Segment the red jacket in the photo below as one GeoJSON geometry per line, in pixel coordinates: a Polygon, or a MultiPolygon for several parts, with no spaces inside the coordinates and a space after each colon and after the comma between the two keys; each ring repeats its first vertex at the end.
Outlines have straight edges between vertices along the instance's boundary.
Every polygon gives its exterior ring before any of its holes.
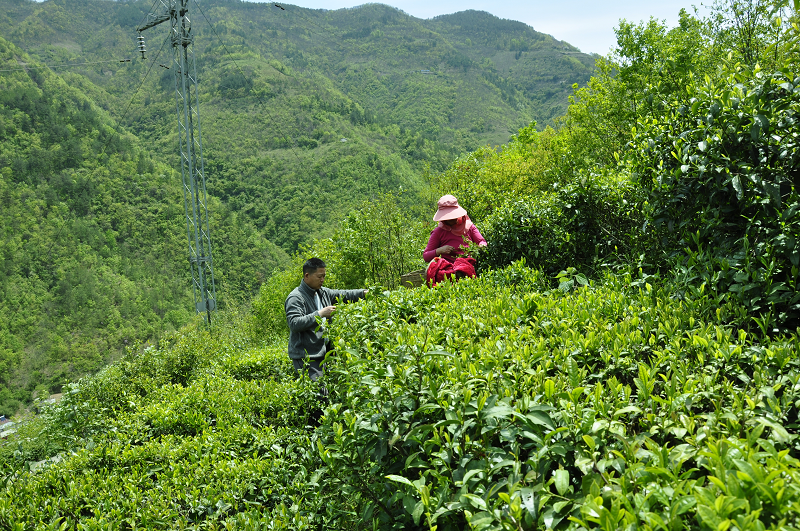
{"type": "Polygon", "coordinates": [[[446,278],[460,278],[461,276],[476,277],[475,266],[475,260],[470,257],[458,257],[452,263],[441,257],[436,257],[429,264],[426,275],[427,282],[430,286],[434,286],[446,278]]]}

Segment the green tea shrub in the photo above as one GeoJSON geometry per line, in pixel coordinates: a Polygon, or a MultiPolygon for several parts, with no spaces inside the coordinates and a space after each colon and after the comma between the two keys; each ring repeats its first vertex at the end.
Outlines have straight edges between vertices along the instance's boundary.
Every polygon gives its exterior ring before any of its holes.
{"type": "MultiPolygon", "coordinates": [[[[294,373],[286,354],[285,344],[254,347],[248,343],[248,333],[243,330],[250,317],[230,311],[233,316],[218,311],[215,328],[210,330],[199,321],[164,339],[159,347],[132,348],[119,360],[93,376],[84,378],[66,387],[63,397],[57,405],[45,407],[38,418],[24,426],[16,444],[20,459],[37,461],[49,458],[59,453],[103,436],[109,430],[109,424],[147,407],[148,403],[163,397],[164,389],[192,389],[198,378],[206,378],[209,370],[228,380],[256,381],[260,377],[274,381],[293,381],[294,373]]],[[[265,404],[257,407],[264,411],[285,411],[278,406],[265,404]]],[[[0,461],[11,451],[11,446],[0,446],[0,461]]],[[[290,392],[285,392],[281,400],[289,396],[290,392]]],[[[259,396],[266,396],[264,390],[259,396]]],[[[183,396],[176,391],[175,396],[183,396]]]]}
{"type": "Polygon", "coordinates": [[[625,273],[576,282],[567,289],[548,289],[546,275],[519,262],[476,278],[425,288],[372,291],[365,300],[342,306],[330,329],[336,349],[324,378],[330,400],[315,431],[308,427],[311,410],[319,408],[317,384],[295,377],[285,356],[285,343],[256,341],[232,319],[220,315],[218,328],[187,327],[161,346],[127,357],[94,378],[86,378],[63,401],[21,427],[18,436],[0,446],[0,529],[145,527],[149,529],[440,529],[729,529],[796,528],[800,523],[800,469],[796,432],[800,423],[800,364],[797,334],[754,342],[750,334],[729,328],[702,293],[688,290],[677,298],[675,285],[661,285],[655,276],[625,273]],[[183,381],[173,381],[170,358],[185,359],[187,345],[193,345],[195,365],[183,381]]]}
{"type": "Polygon", "coordinates": [[[481,230],[488,244],[477,256],[480,269],[489,268],[501,268],[503,264],[523,259],[529,264],[549,272],[553,272],[566,262],[571,262],[568,250],[569,234],[565,229],[564,206],[557,195],[553,193],[546,193],[536,198],[520,200],[508,203],[486,219],[481,230]]]}
{"type": "Polygon", "coordinates": [[[297,379],[286,354],[286,343],[256,344],[242,325],[249,317],[218,312],[211,331],[203,325],[185,327],[159,347],[133,351],[98,375],[84,379],[70,389],[62,401],[45,409],[40,416],[21,425],[16,438],[0,445],[0,529],[73,528],[238,529],[356,529],[356,499],[343,496],[337,491],[321,491],[315,472],[321,464],[308,426],[310,413],[318,407],[319,387],[305,379],[297,379]],[[188,358],[195,362],[190,371],[177,370],[188,358]]]}
{"type": "Polygon", "coordinates": [[[673,289],[623,274],[572,289],[537,292],[529,282],[500,287],[487,277],[377,295],[343,309],[332,327],[339,348],[328,378],[332,401],[319,430],[319,452],[325,464],[319,479],[361,500],[360,519],[382,529],[487,529],[752,528],[798,525],[800,492],[793,483],[800,473],[796,452],[800,366],[797,335],[755,344],[744,331],[727,329],[723,322],[696,319],[707,303],[688,294],[682,299],[669,296],[673,289]]]}
{"type": "Polygon", "coordinates": [[[540,270],[528,267],[524,259],[520,259],[503,268],[491,269],[485,270],[481,276],[487,284],[493,285],[496,289],[521,287],[521,289],[532,291],[546,291],[548,288],[548,282],[545,276],[541,274],[540,270]]]}
{"type": "Polygon", "coordinates": [[[181,385],[192,379],[197,365],[202,359],[203,345],[208,346],[208,333],[195,325],[189,325],[184,329],[184,333],[173,336],[173,347],[166,346],[170,341],[166,339],[164,347],[132,348],[120,359],[95,375],[66,386],[62,399],[57,405],[46,408],[21,439],[19,445],[22,458],[30,460],[47,459],[63,451],[68,450],[104,434],[110,422],[142,406],[152,394],[162,387],[177,384],[181,385]]]}
{"type": "Polygon", "coordinates": [[[268,348],[261,348],[236,352],[221,359],[221,367],[236,380],[274,380],[279,381],[294,376],[294,369],[291,361],[288,357],[285,345],[281,345],[268,348]]]}
{"type": "MultiPolygon", "coordinates": [[[[355,289],[375,285],[390,289],[397,288],[402,274],[425,267],[421,252],[426,246],[429,230],[428,224],[414,219],[401,207],[400,198],[387,194],[363,203],[349,212],[325,246],[325,260],[331,275],[330,286],[343,289],[355,289]]],[[[323,242],[317,241],[314,248],[321,247],[323,242]]]]}
{"type": "Polygon", "coordinates": [[[325,509],[323,501],[313,499],[313,492],[306,488],[310,473],[302,467],[311,445],[307,435],[283,428],[238,426],[235,430],[207,430],[194,436],[169,435],[132,444],[122,441],[109,441],[95,448],[85,448],[61,461],[46,465],[34,472],[24,472],[7,487],[7,493],[0,502],[0,525],[7,529],[45,528],[49,526],[72,528],[125,528],[170,529],[179,528],[228,529],[235,523],[246,523],[249,527],[235,527],[239,529],[313,529],[320,516],[341,510],[347,505],[341,504],[335,509],[325,509]]]}
{"type": "Polygon", "coordinates": [[[218,426],[224,429],[228,426],[278,424],[287,426],[301,422],[303,418],[292,419],[294,408],[303,403],[298,396],[297,405],[288,399],[295,395],[293,379],[281,381],[260,380],[238,381],[212,372],[196,380],[189,386],[170,385],[160,388],[144,408],[133,417],[136,422],[140,417],[150,437],[158,437],[166,434],[181,435],[196,435],[212,427],[218,426]]]}
{"type": "Polygon", "coordinates": [[[252,300],[252,317],[251,326],[255,338],[262,339],[278,336],[283,337],[288,336],[288,327],[285,314],[284,303],[289,294],[299,283],[302,278],[302,261],[298,254],[293,260],[290,268],[274,272],[265,283],[261,285],[258,295],[252,300]]]}
{"type": "Polygon", "coordinates": [[[697,79],[689,86],[687,98],[671,102],[670,112],[664,119],[640,123],[636,141],[638,155],[633,162],[639,183],[649,193],[652,221],[660,233],[663,251],[677,260],[680,267],[693,266],[697,274],[697,283],[718,294],[722,300],[732,299],[763,322],[766,332],[777,326],[790,329],[800,322],[800,292],[797,281],[800,270],[800,201],[796,177],[800,161],[797,138],[800,133],[800,79],[788,70],[769,73],[759,71],[749,72],[738,69],[720,81],[697,79]]]}
{"type": "Polygon", "coordinates": [[[500,268],[520,259],[551,274],[571,266],[581,269],[594,266],[604,261],[621,260],[625,257],[635,257],[646,249],[648,238],[642,231],[644,221],[639,194],[627,179],[606,174],[592,174],[574,183],[554,186],[552,192],[507,203],[486,219],[482,229],[488,243],[487,249],[478,255],[481,268],[491,267],[500,268]]]}

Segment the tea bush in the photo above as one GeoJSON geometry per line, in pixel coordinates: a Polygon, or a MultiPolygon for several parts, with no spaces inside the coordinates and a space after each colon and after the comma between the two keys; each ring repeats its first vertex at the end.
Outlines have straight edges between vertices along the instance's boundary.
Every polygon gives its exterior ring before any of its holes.
{"type": "Polygon", "coordinates": [[[498,285],[485,278],[378,295],[357,306],[344,307],[333,326],[340,350],[331,373],[332,404],[327,410],[318,445],[326,467],[322,470],[344,491],[363,498],[361,518],[383,529],[532,529],[536,528],[751,529],[798,525],[800,494],[797,438],[800,377],[796,335],[759,343],[715,320],[698,320],[697,315],[714,315],[704,299],[673,298],[669,290],[629,276],[611,277],[571,290],[535,291],[539,278],[511,285],[498,285]]]}
{"type": "Polygon", "coordinates": [[[487,271],[479,278],[425,288],[372,291],[364,301],[341,306],[329,327],[335,350],[324,378],[329,401],[316,429],[310,429],[311,413],[320,406],[317,386],[306,379],[296,380],[282,341],[256,343],[246,327],[252,316],[220,317],[211,331],[198,322],[156,347],[133,352],[98,375],[81,381],[60,402],[21,426],[15,437],[0,445],[0,528],[297,529],[737,529],[797,528],[800,524],[800,465],[799,456],[800,366],[797,334],[761,339],[731,327],[712,297],[668,284],[643,273],[606,274],[591,282],[572,268],[564,272],[557,290],[548,276],[517,261],[507,268],[487,271]]]}
{"type": "Polygon", "coordinates": [[[302,264],[304,260],[297,254],[293,260],[291,266],[281,271],[276,271],[261,287],[258,295],[252,300],[252,312],[251,325],[255,338],[260,339],[271,337],[288,337],[288,329],[284,307],[284,303],[289,294],[299,283],[302,278],[302,264]]]}
{"type": "Polygon", "coordinates": [[[795,328],[800,321],[800,292],[796,281],[800,270],[800,202],[796,176],[800,162],[798,146],[800,99],[800,79],[788,70],[773,73],[751,72],[738,68],[720,81],[693,79],[686,96],[670,103],[668,115],[658,120],[641,121],[636,142],[638,153],[633,162],[640,183],[648,192],[652,218],[660,233],[663,252],[676,257],[680,267],[693,267],[697,278],[695,283],[715,292],[722,302],[733,300],[763,322],[765,330],[795,328]]]}
{"type": "Polygon", "coordinates": [[[607,260],[622,261],[646,252],[650,243],[647,235],[642,230],[645,220],[642,210],[643,201],[640,193],[626,178],[603,174],[585,176],[580,181],[564,185],[554,185],[553,191],[507,203],[487,218],[481,228],[489,246],[478,255],[481,268],[500,268],[522,258],[529,264],[552,274],[573,265],[579,269],[592,268],[607,260]]]}
{"type": "Polygon", "coordinates": [[[4,488],[0,500],[0,529],[98,528],[315,529],[322,521],[339,528],[352,528],[353,501],[331,493],[318,493],[312,475],[319,462],[307,426],[312,409],[317,408],[317,389],[304,379],[296,380],[283,343],[271,344],[251,343],[246,329],[249,316],[240,315],[226,323],[222,311],[216,327],[210,330],[199,324],[184,329],[160,347],[135,350],[94,377],[82,380],[72,387],[59,404],[45,409],[40,416],[22,424],[15,438],[0,447],[0,467],[4,488]]]}
{"type": "Polygon", "coordinates": [[[324,256],[331,275],[329,286],[343,289],[356,289],[374,285],[394,290],[399,284],[401,275],[425,266],[422,256],[430,230],[428,224],[411,217],[401,204],[400,199],[387,194],[365,202],[357,209],[352,211],[343,219],[334,235],[327,242],[316,241],[315,247],[320,256],[324,256]]]}

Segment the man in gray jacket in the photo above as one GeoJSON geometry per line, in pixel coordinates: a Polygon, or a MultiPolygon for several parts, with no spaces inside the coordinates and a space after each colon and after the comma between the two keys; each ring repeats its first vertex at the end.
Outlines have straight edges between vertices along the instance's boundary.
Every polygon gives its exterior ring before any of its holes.
{"type": "Polygon", "coordinates": [[[331,348],[329,340],[325,335],[325,326],[336,310],[335,301],[339,300],[346,301],[355,301],[364,297],[368,291],[362,289],[356,290],[334,290],[323,287],[326,271],[326,264],[320,258],[311,258],[303,264],[303,277],[299,286],[290,293],[285,302],[285,312],[290,333],[288,347],[288,353],[296,371],[300,373],[307,364],[309,377],[315,381],[323,374],[321,364],[326,354],[331,348]],[[322,325],[318,326],[317,317],[322,318],[322,325]]]}

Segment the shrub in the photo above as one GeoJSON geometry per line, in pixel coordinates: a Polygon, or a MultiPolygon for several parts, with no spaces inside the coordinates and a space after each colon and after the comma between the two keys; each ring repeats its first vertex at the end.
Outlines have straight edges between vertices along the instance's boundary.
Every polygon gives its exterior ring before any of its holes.
{"type": "Polygon", "coordinates": [[[41,416],[21,424],[15,438],[0,446],[0,529],[66,528],[115,529],[140,526],[150,529],[319,529],[324,522],[328,529],[355,529],[353,501],[335,492],[320,493],[312,474],[320,465],[307,426],[311,410],[318,407],[318,387],[305,379],[296,379],[283,343],[255,347],[242,330],[242,315],[229,318],[224,311],[218,312],[213,333],[204,326],[187,326],[160,347],[133,351],[98,375],[86,378],[68,391],[61,402],[46,409],[41,416]],[[193,366],[176,378],[174,370],[191,358],[193,366]]]}
{"type": "Polygon", "coordinates": [[[520,200],[508,203],[496,211],[484,222],[482,230],[488,246],[477,255],[480,270],[488,267],[497,268],[516,260],[523,259],[529,264],[551,273],[563,263],[569,260],[568,251],[569,234],[565,229],[564,206],[555,193],[545,193],[538,197],[520,200]]]}
{"type": "Polygon", "coordinates": [[[291,267],[280,271],[275,271],[261,287],[258,294],[252,301],[252,327],[254,338],[263,339],[273,336],[284,337],[288,334],[288,327],[285,314],[284,303],[289,294],[298,284],[302,276],[302,264],[304,259],[297,254],[293,259],[291,267]]]}
{"type": "Polygon", "coordinates": [[[402,274],[424,267],[422,252],[427,242],[428,225],[410,218],[400,205],[397,197],[387,194],[370,201],[365,201],[360,207],[349,212],[343,220],[330,240],[326,242],[315,242],[314,249],[324,247],[332,281],[325,283],[342,289],[356,289],[371,285],[378,285],[391,290],[398,286],[402,274]]]}
{"type": "Polygon", "coordinates": [[[754,342],[749,334],[726,327],[712,309],[714,303],[692,291],[675,298],[675,286],[659,286],[654,277],[624,273],[589,282],[574,274],[561,289],[547,289],[542,273],[518,262],[507,268],[432,288],[372,291],[365,301],[344,305],[330,328],[337,350],[324,377],[330,400],[317,430],[308,430],[309,409],[319,407],[317,385],[293,378],[283,342],[259,346],[221,311],[212,334],[203,326],[183,328],[169,343],[126,358],[94,378],[88,378],[39,418],[22,425],[14,439],[0,446],[0,528],[123,528],[137,525],[151,529],[440,529],[737,529],[797,528],[800,521],[800,472],[796,433],[800,411],[800,366],[797,334],[754,342]],[[178,379],[172,369],[193,349],[193,368],[178,379]],[[51,441],[70,443],[48,460],[51,441]]]}
{"type": "Polygon", "coordinates": [[[340,351],[330,372],[331,403],[319,432],[319,450],[325,465],[318,473],[321,486],[361,499],[360,520],[381,529],[688,529],[797,527],[800,469],[796,454],[800,364],[796,356],[798,335],[753,344],[746,333],[695,317],[706,308],[703,300],[671,298],[672,286],[658,286],[624,273],[566,291],[535,292],[536,278],[503,286],[488,276],[425,288],[383,293],[343,308],[332,328],[340,351]]]}
{"type": "Polygon", "coordinates": [[[770,331],[774,325],[793,329],[800,321],[800,292],[797,281],[800,270],[800,194],[796,186],[800,159],[798,137],[800,133],[800,79],[788,71],[766,74],[757,70],[753,76],[739,69],[720,82],[696,79],[688,89],[688,99],[673,102],[667,119],[640,124],[634,167],[641,185],[648,192],[653,223],[660,231],[663,250],[668,255],[677,257],[680,266],[695,265],[699,272],[698,281],[725,299],[731,298],[761,319],[768,319],[770,331]]]}
{"type": "Polygon", "coordinates": [[[635,257],[647,248],[648,237],[640,231],[644,220],[641,211],[641,203],[634,187],[626,179],[603,175],[586,175],[580,182],[554,186],[554,191],[508,203],[494,213],[485,221],[483,230],[488,243],[487,249],[478,256],[481,268],[491,267],[500,268],[520,259],[551,274],[571,266],[580,269],[593,267],[602,261],[635,257]]]}
{"type": "Polygon", "coordinates": [[[540,193],[548,189],[554,184],[572,176],[568,148],[565,144],[566,133],[547,128],[541,132],[536,131],[536,121],[518,131],[507,145],[497,149],[487,146],[482,147],[455,160],[447,170],[431,178],[432,192],[431,202],[434,209],[436,200],[442,195],[453,194],[458,198],[459,204],[467,210],[472,220],[479,224],[510,198],[540,193]]]}

